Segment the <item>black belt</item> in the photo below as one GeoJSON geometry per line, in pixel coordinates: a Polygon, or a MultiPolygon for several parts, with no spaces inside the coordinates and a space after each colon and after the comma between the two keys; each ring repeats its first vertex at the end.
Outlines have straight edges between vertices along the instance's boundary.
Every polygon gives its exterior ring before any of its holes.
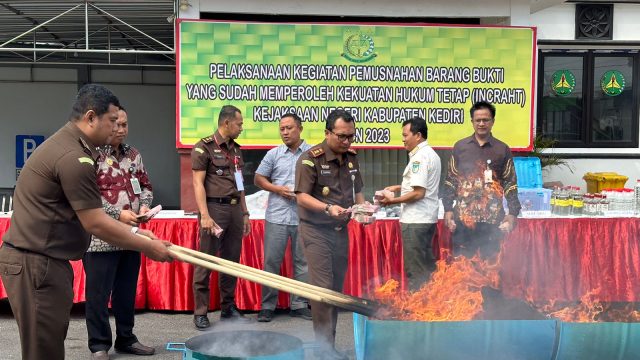
{"type": "Polygon", "coordinates": [[[240,203],[238,198],[230,197],[207,197],[206,199],[208,203],[228,204],[233,205],[240,203]]]}

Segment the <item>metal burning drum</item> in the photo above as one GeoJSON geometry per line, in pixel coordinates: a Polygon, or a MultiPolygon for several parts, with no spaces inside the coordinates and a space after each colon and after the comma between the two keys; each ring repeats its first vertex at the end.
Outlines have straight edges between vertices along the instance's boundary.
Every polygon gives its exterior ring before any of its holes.
{"type": "Polygon", "coordinates": [[[370,320],[361,315],[354,314],[354,327],[356,354],[358,360],[419,359],[458,360],[464,359],[483,360],[540,360],[553,358],[557,322],[553,320],[492,320],[437,322],[405,321],[390,321],[370,320]]]}
{"type": "Polygon", "coordinates": [[[232,360],[250,359],[255,360],[296,360],[304,358],[303,343],[299,338],[289,335],[268,331],[238,330],[240,331],[211,332],[191,338],[184,343],[184,348],[176,347],[182,343],[168,343],[167,350],[184,351],[183,360],[215,360],[219,359],[232,360]]]}
{"type": "Polygon", "coordinates": [[[640,359],[640,323],[605,322],[579,323],[563,322],[556,320],[484,320],[441,322],[393,321],[368,320],[365,316],[354,314],[354,334],[357,360],[395,359],[482,360],[610,360],[630,360],[640,359]]]}

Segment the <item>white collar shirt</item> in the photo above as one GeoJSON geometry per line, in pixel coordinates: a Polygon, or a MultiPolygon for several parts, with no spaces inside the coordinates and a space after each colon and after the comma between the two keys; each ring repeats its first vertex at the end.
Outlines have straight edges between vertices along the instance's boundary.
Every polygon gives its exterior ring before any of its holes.
{"type": "Polygon", "coordinates": [[[438,219],[438,211],[439,205],[438,194],[441,169],[441,165],[440,158],[432,148],[424,141],[416,146],[409,154],[409,161],[403,173],[403,178],[401,186],[401,196],[413,191],[413,187],[420,187],[425,188],[425,197],[414,202],[402,204],[402,210],[400,218],[400,223],[436,223],[438,219]]]}

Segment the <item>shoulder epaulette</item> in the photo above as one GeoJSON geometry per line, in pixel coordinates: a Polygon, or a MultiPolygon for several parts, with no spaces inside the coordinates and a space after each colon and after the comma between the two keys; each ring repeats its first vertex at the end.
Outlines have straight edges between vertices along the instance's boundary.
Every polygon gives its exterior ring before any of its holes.
{"type": "Polygon", "coordinates": [[[309,150],[310,154],[315,158],[320,156],[324,154],[324,149],[321,147],[314,147],[309,150]]]}
{"type": "Polygon", "coordinates": [[[347,151],[352,154],[355,155],[357,155],[357,151],[355,149],[349,148],[347,151]]]}
{"type": "Polygon", "coordinates": [[[210,136],[206,137],[205,137],[201,139],[203,142],[207,144],[212,142],[213,140],[214,139],[210,136]]]}

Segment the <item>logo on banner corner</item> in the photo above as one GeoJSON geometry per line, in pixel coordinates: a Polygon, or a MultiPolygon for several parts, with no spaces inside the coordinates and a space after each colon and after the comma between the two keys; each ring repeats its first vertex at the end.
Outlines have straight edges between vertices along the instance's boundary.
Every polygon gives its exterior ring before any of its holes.
{"type": "Polygon", "coordinates": [[[353,32],[348,32],[345,34],[346,38],[343,44],[343,53],[340,55],[352,62],[361,63],[369,61],[376,57],[374,40],[372,35],[361,32],[351,33],[353,32]]]}

